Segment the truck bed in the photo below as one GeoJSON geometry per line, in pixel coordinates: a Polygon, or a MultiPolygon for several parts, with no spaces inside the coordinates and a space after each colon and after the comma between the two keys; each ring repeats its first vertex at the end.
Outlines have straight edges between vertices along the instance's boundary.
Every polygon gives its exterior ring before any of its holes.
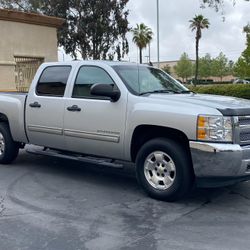
{"type": "Polygon", "coordinates": [[[0,96],[5,95],[3,96],[8,96],[13,97],[20,100],[23,104],[24,104],[28,95],[28,93],[26,92],[0,92],[0,96]]]}
{"type": "Polygon", "coordinates": [[[0,101],[1,113],[6,116],[7,116],[9,120],[9,124],[11,131],[13,139],[18,142],[27,142],[27,138],[25,130],[25,110],[28,93],[18,92],[0,92],[0,101]]]}
{"type": "Polygon", "coordinates": [[[10,91],[12,92],[0,92],[0,96],[2,94],[13,95],[11,94],[18,95],[27,95],[28,93],[29,92],[24,92],[12,91],[14,92],[10,91]]]}

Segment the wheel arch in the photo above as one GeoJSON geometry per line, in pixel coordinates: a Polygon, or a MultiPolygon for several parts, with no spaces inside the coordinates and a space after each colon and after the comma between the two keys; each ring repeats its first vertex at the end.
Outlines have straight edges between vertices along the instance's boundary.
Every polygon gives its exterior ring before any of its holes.
{"type": "Polygon", "coordinates": [[[0,113],[0,122],[4,122],[8,124],[9,126],[9,120],[7,116],[8,115],[3,114],[5,113],[0,113]]]}
{"type": "Polygon", "coordinates": [[[152,125],[140,125],[135,128],[132,136],[130,148],[130,152],[131,160],[134,162],[139,151],[143,144],[144,144],[148,141],[155,138],[166,138],[174,140],[180,143],[186,149],[191,161],[191,154],[189,145],[189,141],[187,135],[183,132],[177,129],[167,127],[152,125]]]}

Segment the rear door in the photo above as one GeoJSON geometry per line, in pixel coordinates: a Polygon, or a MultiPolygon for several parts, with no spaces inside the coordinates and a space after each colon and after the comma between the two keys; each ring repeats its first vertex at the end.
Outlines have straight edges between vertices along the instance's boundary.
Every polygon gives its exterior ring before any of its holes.
{"type": "Polygon", "coordinates": [[[64,94],[71,70],[71,66],[67,65],[63,65],[59,66],[49,66],[45,68],[42,72],[40,77],[36,85],[30,92],[27,99],[26,110],[26,129],[27,133],[30,143],[43,146],[61,149],[64,149],[65,147],[63,132],[63,126],[64,106],[65,102],[64,98],[64,94]]]}

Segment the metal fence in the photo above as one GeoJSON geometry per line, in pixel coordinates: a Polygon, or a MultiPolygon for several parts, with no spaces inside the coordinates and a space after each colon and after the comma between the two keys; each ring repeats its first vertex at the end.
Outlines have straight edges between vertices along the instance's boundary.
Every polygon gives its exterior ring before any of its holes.
{"type": "Polygon", "coordinates": [[[27,92],[33,79],[38,68],[44,61],[44,58],[26,57],[21,57],[17,56],[14,58],[16,63],[15,70],[15,79],[16,87],[17,91],[22,92],[27,92]]]}

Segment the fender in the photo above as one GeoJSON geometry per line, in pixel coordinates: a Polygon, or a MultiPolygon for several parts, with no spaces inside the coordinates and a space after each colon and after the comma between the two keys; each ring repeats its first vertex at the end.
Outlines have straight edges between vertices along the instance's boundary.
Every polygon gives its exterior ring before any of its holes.
{"type": "Polygon", "coordinates": [[[28,143],[28,140],[25,131],[25,119],[24,115],[26,100],[26,95],[18,95],[18,93],[15,97],[13,96],[7,96],[9,95],[4,93],[0,95],[0,114],[1,114],[7,117],[12,137],[14,141],[19,142],[28,143]]]}

